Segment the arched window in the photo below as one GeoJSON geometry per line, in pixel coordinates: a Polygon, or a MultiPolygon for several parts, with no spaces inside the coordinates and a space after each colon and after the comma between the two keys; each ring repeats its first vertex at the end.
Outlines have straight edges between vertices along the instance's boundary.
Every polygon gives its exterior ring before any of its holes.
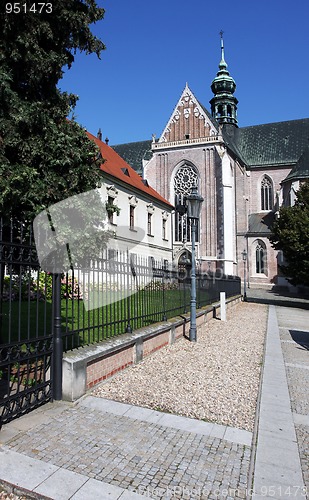
{"type": "MultiPolygon", "coordinates": [[[[186,196],[190,194],[193,187],[198,186],[198,176],[196,172],[193,167],[187,164],[183,164],[177,171],[175,175],[174,182],[175,204],[176,209],[175,218],[175,242],[182,242],[191,241],[190,228],[186,215],[186,214],[181,213],[181,207],[185,205],[186,201],[186,196]]],[[[196,232],[199,234],[199,231],[196,232]]]]}
{"type": "Polygon", "coordinates": [[[223,106],[221,105],[219,105],[217,109],[217,117],[222,117],[224,114],[223,110],[223,106]]]}
{"type": "Polygon", "coordinates": [[[259,240],[258,240],[255,247],[255,256],[256,270],[256,274],[267,274],[267,256],[266,247],[265,243],[259,240]]]}
{"type": "Polygon", "coordinates": [[[267,176],[266,175],[262,178],[261,183],[261,210],[272,210],[273,206],[273,185],[271,179],[267,176]]]}

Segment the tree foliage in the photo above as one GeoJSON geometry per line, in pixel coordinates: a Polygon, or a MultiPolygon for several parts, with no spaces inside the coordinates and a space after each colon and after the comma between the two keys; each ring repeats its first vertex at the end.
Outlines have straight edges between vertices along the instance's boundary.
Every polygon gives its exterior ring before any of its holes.
{"type": "Polygon", "coordinates": [[[104,10],[98,7],[95,0],[53,0],[52,5],[52,13],[38,13],[1,14],[0,19],[0,210],[2,216],[13,216],[14,218],[32,220],[37,213],[53,204],[75,194],[93,189],[100,184],[101,178],[99,153],[95,145],[86,137],[85,132],[75,121],[68,121],[67,117],[76,104],[77,96],[59,90],[58,84],[66,67],[70,68],[73,63],[76,51],[100,54],[105,48],[104,43],[91,33],[91,24],[101,20],[104,16],[104,10]]]}
{"type": "Polygon", "coordinates": [[[274,223],[272,229],[273,234],[270,240],[274,248],[283,252],[284,258],[287,264],[279,266],[284,274],[293,285],[304,285],[309,286],[309,181],[305,181],[301,186],[297,194],[295,205],[288,207],[281,207],[279,213],[279,217],[274,223]]]}

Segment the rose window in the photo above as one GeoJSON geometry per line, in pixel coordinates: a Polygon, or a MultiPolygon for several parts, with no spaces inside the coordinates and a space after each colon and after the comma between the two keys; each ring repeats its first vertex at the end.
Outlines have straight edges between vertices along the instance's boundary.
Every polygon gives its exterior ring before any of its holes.
{"type": "Polygon", "coordinates": [[[175,194],[187,195],[191,193],[193,187],[196,187],[198,184],[198,178],[197,174],[193,168],[189,166],[185,165],[180,167],[175,176],[174,183],[174,188],[175,194]]]}

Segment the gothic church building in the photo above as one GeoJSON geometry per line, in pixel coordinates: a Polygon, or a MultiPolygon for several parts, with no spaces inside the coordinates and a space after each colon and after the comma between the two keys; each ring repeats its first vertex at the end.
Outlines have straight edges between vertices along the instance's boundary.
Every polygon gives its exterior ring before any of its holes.
{"type": "Polygon", "coordinates": [[[219,270],[226,274],[243,276],[245,264],[248,283],[252,287],[287,284],[278,270],[280,255],[272,248],[269,239],[271,225],[281,205],[293,204],[299,184],[309,177],[309,119],[303,119],[239,128],[237,118],[238,101],[234,94],[236,87],[234,79],[230,76],[225,59],[223,42],[221,38],[221,59],[218,72],[211,85],[214,96],[210,101],[210,111],[204,108],[187,84],[159,139],[112,146],[117,153],[146,179],[151,186],[176,208],[172,216],[173,260],[176,265],[184,265],[190,261],[191,252],[190,233],[186,217],[182,210],[186,197],[195,185],[204,199],[201,215],[196,248],[197,263],[204,272],[219,270]],[[244,251],[248,254],[244,265],[243,255],[244,251]]]}

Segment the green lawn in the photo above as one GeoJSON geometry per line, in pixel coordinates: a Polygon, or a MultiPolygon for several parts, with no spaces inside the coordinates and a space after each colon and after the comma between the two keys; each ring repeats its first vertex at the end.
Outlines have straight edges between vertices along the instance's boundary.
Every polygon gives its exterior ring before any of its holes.
{"type": "MultiPolygon", "coordinates": [[[[129,323],[133,330],[162,320],[164,313],[167,319],[185,312],[184,304],[186,301],[186,312],[189,312],[190,296],[190,290],[164,290],[164,309],[163,307],[163,295],[162,290],[142,290],[128,297],[94,309],[87,310],[82,300],[61,300],[62,331],[64,335],[64,350],[82,345],[94,343],[124,333],[129,323]]],[[[7,343],[9,339],[14,342],[31,339],[50,334],[52,329],[52,306],[51,301],[44,302],[28,301],[19,302],[3,302],[2,307],[1,343],[7,343]]]]}

